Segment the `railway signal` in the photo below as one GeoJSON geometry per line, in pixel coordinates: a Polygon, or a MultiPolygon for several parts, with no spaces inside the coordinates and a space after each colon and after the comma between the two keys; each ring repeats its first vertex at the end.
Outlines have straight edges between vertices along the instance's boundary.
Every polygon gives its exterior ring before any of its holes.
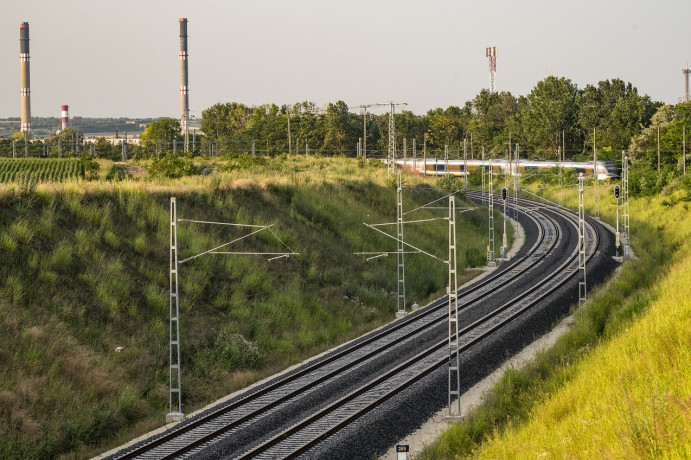
{"type": "Polygon", "coordinates": [[[619,223],[619,207],[620,189],[619,185],[615,185],[614,190],[614,196],[616,200],[616,230],[615,237],[616,235],[615,248],[616,248],[615,257],[619,257],[620,240],[619,223]]]}
{"type": "Polygon", "coordinates": [[[505,201],[507,200],[507,190],[505,186],[503,189],[502,187],[502,200],[505,201]]]}

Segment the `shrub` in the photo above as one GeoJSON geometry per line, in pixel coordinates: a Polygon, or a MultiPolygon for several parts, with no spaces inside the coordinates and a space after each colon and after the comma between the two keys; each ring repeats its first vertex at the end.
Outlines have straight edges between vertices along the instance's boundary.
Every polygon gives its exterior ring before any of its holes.
{"type": "Polygon", "coordinates": [[[164,156],[155,157],[148,169],[149,173],[152,177],[178,178],[201,173],[200,169],[196,167],[191,159],[172,154],[168,154],[164,156]]]}

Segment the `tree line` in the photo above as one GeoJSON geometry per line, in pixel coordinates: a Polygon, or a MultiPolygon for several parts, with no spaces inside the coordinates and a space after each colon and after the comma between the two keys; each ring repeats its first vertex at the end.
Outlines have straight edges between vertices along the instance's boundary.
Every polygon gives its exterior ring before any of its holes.
{"type": "MultiPolygon", "coordinates": [[[[419,155],[424,148],[430,156],[441,156],[447,146],[452,157],[461,154],[465,142],[470,157],[478,158],[483,150],[487,156],[503,156],[511,145],[519,144],[522,157],[538,159],[556,159],[558,149],[563,150],[563,158],[577,161],[591,158],[595,147],[601,160],[621,160],[621,151],[628,150],[633,161],[655,172],[659,169],[661,174],[669,174],[683,167],[684,146],[683,139],[685,130],[691,127],[691,109],[689,104],[665,105],[641,94],[632,84],[618,79],[606,80],[580,89],[568,78],[550,76],[537,83],[528,95],[516,97],[509,92],[490,92],[484,89],[464,105],[433,109],[422,115],[405,110],[395,114],[395,136],[399,156],[405,143],[407,155],[412,155],[413,142],[419,155]]],[[[354,155],[365,130],[368,156],[385,156],[388,150],[389,116],[384,106],[379,114],[364,114],[340,100],[320,108],[310,101],[289,105],[270,104],[250,106],[236,102],[217,103],[202,112],[200,132],[193,131],[188,140],[189,152],[194,155],[312,153],[354,155]]],[[[47,140],[29,142],[29,156],[77,156],[87,154],[117,160],[122,158],[122,145],[110,145],[104,138],[83,146],[83,134],[77,129],[69,128],[52,134],[47,140]]],[[[140,136],[140,145],[127,145],[127,158],[144,158],[184,152],[184,139],[178,120],[163,118],[152,122],[140,136]]],[[[24,141],[20,132],[14,138],[0,140],[0,154],[4,156],[24,156],[24,141]]]]}
{"type": "MultiPolygon", "coordinates": [[[[651,118],[662,105],[639,93],[633,85],[617,79],[603,81],[580,90],[570,79],[551,76],[539,82],[527,96],[516,97],[509,92],[490,93],[486,88],[461,107],[436,108],[421,116],[405,110],[395,115],[395,135],[398,149],[402,150],[404,138],[409,155],[414,139],[419,150],[424,146],[436,152],[443,151],[446,146],[456,155],[464,143],[476,157],[483,148],[487,154],[502,156],[509,147],[509,142],[520,144],[521,150],[536,158],[554,159],[558,148],[563,147],[568,160],[592,155],[593,139],[602,159],[618,159],[621,151],[629,147],[630,140],[651,123],[651,118]]],[[[386,152],[388,148],[389,114],[385,113],[377,115],[368,114],[366,121],[361,113],[353,113],[342,100],[318,110],[313,103],[307,102],[280,106],[273,104],[251,107],[236,102],[218,103],[203,111],[201,129],[211,141],[241,144],[260,140],[278,151],[302,152],[307,149],[332,154],[353,154],[366,126],[368,150],[386,152]]]]}

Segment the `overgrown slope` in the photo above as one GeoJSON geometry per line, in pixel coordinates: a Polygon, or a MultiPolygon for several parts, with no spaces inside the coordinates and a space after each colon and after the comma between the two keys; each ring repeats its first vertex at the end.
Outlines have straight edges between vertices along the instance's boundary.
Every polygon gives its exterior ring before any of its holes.
{"type": "MultiPolygon", "coordinates": [[[[386,179],[386,170],[350,160],[282,157],[263,164],[237,165],[218,164],[213,167],[231,171],[208,176],[151,182],[116,182],[45,184],[37,188],[5,187],[0,193],[0,246],[3,256],[0,273],[0,458],[44,458],[72,452],[77,457],[85,456],[161,424],[168,409],[168,312],[169,198],[176,195],[179,219],[273,225],[272,232],[263,231],[228,248],[233,251],[284,252],[287,245],[301,255],[269,262],[258,256],[208,254],[180,265],[183,401],[187,413],[229,392],[310,355],[354,337],[392,319],[395,308],[395,256],[367,262],[352,253],[362,251],[395,250],[395,242],[366,228],[362,223],[395,222],[395,190],[386,179]]],[[[448,267],[424,256],[410,255],[406,260],[408,300],[421,302],[444,291],[448,267]]],[[[238,229],[187,222],[177,224],[181,260],[249,233],[238,229]]],[[[466,254],[476,261],[486,242],[486,213],[480,211],[459,214],[459,267],[466,266],[466,254]]],[[[406,240],[445,258],[447,251],[447,223],[440,221],[406,229],[406,240]]],[[[446,194],[418,177],[408,176],[404,208],[411,209],[446,194]]],[[[419,211],[415,219],[446,215],[439,211],[419,211]]]]}

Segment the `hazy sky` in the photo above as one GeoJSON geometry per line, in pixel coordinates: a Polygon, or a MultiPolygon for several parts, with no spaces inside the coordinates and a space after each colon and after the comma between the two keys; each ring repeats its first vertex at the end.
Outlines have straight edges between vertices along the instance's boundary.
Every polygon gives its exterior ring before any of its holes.
{"type": "Polygon", "coordinates": [[[307,100],[320,104],[343,99],[352,109],[361,104],[393,100],[409,103],[408,109],[420,114],[435,107],[464,104],[489,84],[486,46],[498,47],[496,89],[526,96],[537,82],[549,74],[569,78],[581,88],[604,79],[619,78],[632,83],[639,91],[665,103],[677,103],[684,93],[682,70],[691,59],[691,0],[590,0],[566,2],[555,0],[494,1],[400,0],[187,0],[119,0],[113,3],[99,0],[18,0],[3,2],[0,32],[0,118],[20,116],[19,25],[26,20],[30,25],[32,115],[60,117],[60,105],[69,103],[71,116],[180,116],[179,18],[188,17],[190,110],[194,117],[216,102],[271,103],[284,104],[307,100]]]}

